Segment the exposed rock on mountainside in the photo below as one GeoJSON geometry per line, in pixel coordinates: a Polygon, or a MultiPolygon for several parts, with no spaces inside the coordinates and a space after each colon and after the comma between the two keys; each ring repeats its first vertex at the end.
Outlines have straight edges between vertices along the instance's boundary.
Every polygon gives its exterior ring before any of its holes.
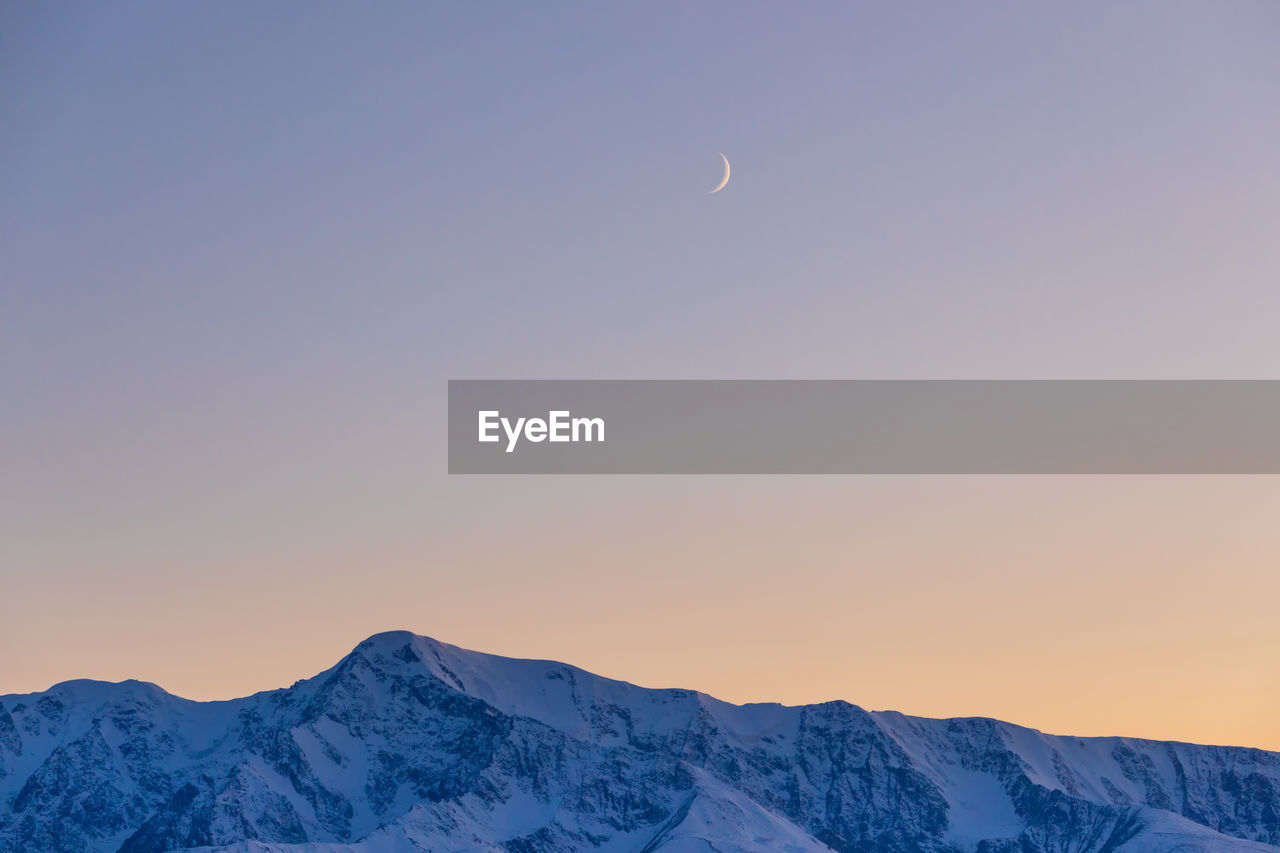
{"type": "Polygon", "coordinates": [[[191,849],[283,853],[606,850],[639,853],[710,851],[977,851],[981,853],[1138,853],[1142,851],[1280,851],[1280,753],[1117,738],[1056,737],[988,719],[937,720],[868,712],[842,701],[802,707],[727,704],[693,691],[643,689],[552,662],[515,660],[474,653],[401,631],[371,637],[330,670],[288,688],[227,702],[195,703],[142,683],[66,682],[40,694],[0,696],[0,851],[7,853],[153,853],[191,849]]]}

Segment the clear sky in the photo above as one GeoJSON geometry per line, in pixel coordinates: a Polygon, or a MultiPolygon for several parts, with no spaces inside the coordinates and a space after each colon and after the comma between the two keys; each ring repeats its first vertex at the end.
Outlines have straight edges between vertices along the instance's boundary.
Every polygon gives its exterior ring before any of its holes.
{"type": "Polygon", "coordinates": [[[402,627],[482,651],[558,659],[649,686],[694,686],[733,701],[834,699],[928,715],[991,715],[1061,733],[1138,735],[1280,748],[1280,478],[451,478],[444,473],[446,378],[1280,378],[1280,4],[1160,2],[1112,4],[764,3],[6,4],[0,12],[0,692],[36,690],[70,677],[143,678],[193,698],[227,697],[285,684],[326,667],[371,632],[402,627]],[[734,178],[714,196],[722,151],[734,178]]]}

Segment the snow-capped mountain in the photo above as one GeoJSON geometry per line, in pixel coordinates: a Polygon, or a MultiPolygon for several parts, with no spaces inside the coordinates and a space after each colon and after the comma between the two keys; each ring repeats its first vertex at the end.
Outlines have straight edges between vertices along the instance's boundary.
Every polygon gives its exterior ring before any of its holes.
{"type": "Polygon", "coordinates": [[[794,708],[770,704],[735,706],[693,691],[644,689],[553,662],[516,660],[475,653],[402,631],[373,636],[328,671],[287,688],[226,702],[192,703],[145,683],[66,682],[42,693],[0,696],[0,849],[6,853],[158,853],[177,849],[242,853],[407,853],[411,851],[627,851],[631,853],[709,853],[715,851],[975,851],[982,853],[1141,853],[1145,851],[1280,851],[1280,753],[1116,738],[1058,737],[988,719],[934,720],[860,709],[843,701],[794,708]]]}

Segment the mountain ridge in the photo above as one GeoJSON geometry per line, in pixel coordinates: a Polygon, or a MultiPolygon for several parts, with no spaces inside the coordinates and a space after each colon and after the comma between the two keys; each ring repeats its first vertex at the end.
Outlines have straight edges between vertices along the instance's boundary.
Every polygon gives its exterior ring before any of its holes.
{"type": "MultiPolygon", "coordinates": [[[[355,648],[378,642],[421,640],[465,654],[509,663],[545,665],[570,669],[589,677],[642,691],[674,691],[694,693],[727,706],[745,708],[760,706],[794,709],[833,704],[847,704],[874,715],[895,715],[940,722],[993,721],[1046,736],[1090,740],[1122,740],[1148,743],[1250,750],[1280,755],[1280,751],[1240,744],[1224,744],[1187,740],[1152,738],[1135,735],[1077,735],[1047,732],[1030,725],[981,714],[937,717],[888,709],[868,709],[842,697],[807,703],[793,704],[766,701],[736,703],[694,688],[645,686],[619,678],[597,674],[578,666],[547,658],[524,658],[470,649],[405,629],[390,629],[375,633],[359,643],[355,648]]],[[[91,678],[73,678],[58,682],[43,690],[0,695],[0,702],[46,694],[75,685],[110,687],[134,686],[155,689],[174,699],[200,705],[241,702],[257,696],[276,693],[323,676],[336,667],[331,667],[312,676],[298,679],[288,687],[268,688],[241,696],[215,699],[196,699],[172,692],[158,683],[138,678],[128,678],[116,681],[91,678]]]]}
{"type": "Polygon", "coordinates": [[[327,670],[293,685],[236,699],[201,702],[176,696],[149,682],[72,680],[37,693],[0,695],[0,851],[158,853],[174,850],[386,853],[417,849],[534,851],[601,849],[641,853],[728,850],[1128,853],[1161,849],[1280,851],[1280,752],[1133,738],[1058,736],[984,717],[937,719],[860,708],[842,700],[794,707],[771,702],[735,705],[690,689],[641,687],[554,661],[526,660],[470,651],[405,631],[375,633],[327,670]]]}

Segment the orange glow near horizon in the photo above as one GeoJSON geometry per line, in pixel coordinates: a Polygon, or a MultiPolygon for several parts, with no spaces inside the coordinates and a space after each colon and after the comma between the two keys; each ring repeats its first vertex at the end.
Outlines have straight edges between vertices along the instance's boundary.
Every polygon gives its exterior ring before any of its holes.
{"type": "Polygon", "coordinates": [[[448,540],[430,523],[403,526],[379,543],[264,544],[257,555],[217,555],[179,572],[175,553],[83,578],[83,593],[70,602],[32,573],[22,592],[46,627],[44,641],[0,662],[0,691],[38,690],[71,677],[140,678],[194,699],[226,698],[283,686],[327,668],[369,633],[404,628],[467,648],[518,657],[552,658],[645,686],[694,688],[733,702],[766,701],[800,704],[836,699],[924,716],[991,716],[1058,734],[1113,735],[1280,748],[1280,679],[1275,662],[1280,636],[1277,620],[1280,478],[575,478],[572,487],[538,478],[451,480],[463,523],[448,540]],[[190,609],[150,612],[144,593],[166,580],[189,590],[190,609]]]}

